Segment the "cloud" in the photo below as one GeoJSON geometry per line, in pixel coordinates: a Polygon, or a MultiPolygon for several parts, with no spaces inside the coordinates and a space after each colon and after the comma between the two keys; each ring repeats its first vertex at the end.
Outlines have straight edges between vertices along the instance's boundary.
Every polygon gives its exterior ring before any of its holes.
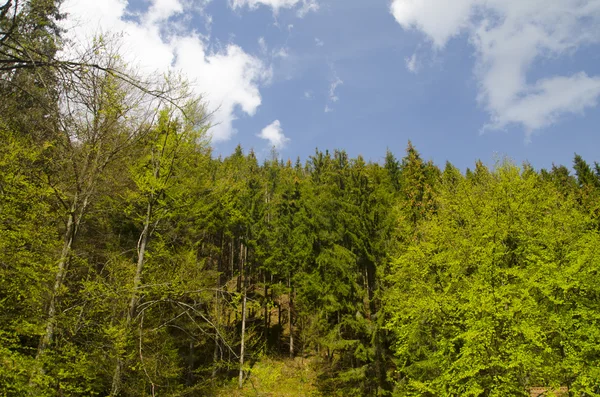
{"type": "Polygon", "coordinates": [[[319,10],[319,6],[317,2],[317,0],[304,0],[301,7],[300,8],[297,13],[298,17],[302,18],[307,14],[310,12],[315,12],[319,10]]]}
{"type": "Polygon", "coordinates": [[[279,120],[275,120],[274,122],[264,128],[257,136],[268,141],[269,141],[270,145],[277,149],[281,149],[291,140],[285,136],[279,120]]]}
{"type": "Polygon", "coordinates": [[[475,51],[476,65],[474,72],[479,84],[478,102],[489,112],[491,120],[486,128],[501,129],[511,124],[522,125],[529,137],[533,131],[555,123],[563,115],[582,112],[587,108],[595,106],[600,95],[599,77],[590,77],[582,72],[564,76],[546,76],[530,82],[527,74],[537,61],[573,54],[579,47],[600,42],[600,0],[455,0],[451,2],[444,0],[393,0],[390,9],[397,22],[405,29],[415,29],[424,33],[432,43],[435,51],[441,51],[450,39],[460,34],[466,34],[475,51]]]}
{"type": "Polygon", "coordinates": [[[312,99],[313,95],[312,91],[310,90],[306,90],[304,93],[304,97],[307,99],[312,99]]]}
{"type": "Polygon", "coordinates": [[[391,6],[391,11],[397,22],[406,29],[414,28],[425,32],[437,47],[443,47],[447,40],[460,32],[461,28],[465,27],[468,21],[473,5],[479,0],[454,0],[451,2],[444,0],[393,0],[391,6]]]}
{"type": "Polygon", "coordinates": [[[146,14],[145,17],[151,24],[169,19],[172,16],[183,12],[183,6],[179,0],[154,0],[146,14]]]}
{"type": "Polygon", "coordinates": [[[256,9],[260,6],[267,6],[272,8],[274,14],[278,14],[281,9],[288,9],[297,8],[297,15],[301,18],[311,11],[316,11],[320,8],[316,0],[230,0],[229,3],[231,8],[236,9],[244,7],[247,7],[252,10],[256,9]]]}
{"type": "Polygon", "coordinates": [[[345,83],[336,75],[335,76],[335,80],[332,81],[330,86],[329,87],[329,100],[332,102],[336,102],[340,99],[337,95],[335,91],[341,85],[345,83]]]}
{"type": "Polygon", "coordinates": [[[319,38],[315,38],[315,44],[317,47],[321,47],[324,46],[324,42],[320,39],[319,38]]]}
{"type": "Polygon", "coordinates": [[[336,75],[335,74],[335,78],[332,82],[330,86],[329,93],[329,97],[330,101],[335,102],[336,102],[340,99],[339,98],[336,93],[336,91],[337,87],[343,84],[343,81],[336,75]]]}
{"type": "Polygon", "coordinates": [[[331,112],[335,109],[330,105],[339,101],[339,98],[336,92],[337,88],[344,83],[339,77],[336,72],[330,64],[333,74],[333,78],[330,83],[328,97],[328,102],[325,107],[324,111],[327,113],[331,112]]]}
{"type": "Polygon", "coordinates": [[[133,18],[126,13],[127,0],[66,0],[63,10],[69,13],[69,18],[66,23],[76,24],[67,31],[70,37],[84,42],[100,32],[123,32],[123,45],[122,52],[127,62],[138,66],[143,73],[163,73],[169,70],[179,71],[189,79],[196,92],[203,95],[213,115],[211,133],[214,141],[228,140],[235,132],[233,122],[238,116],[240,111],[250,116],[254,115],[261,102],[260,86],[270,81],[272,71],[261,60],[247,53],[240,47],[234,44],[228,44],[216,50],[207,49],[206,38],[186,27],[185,18],[190,11],[200,12],[198,4],[176,0],[152,0],[149,9],[133,18]]]}
{"type": "Polygon", "coordinates": [[[266,54],[268,50],[265,39],[261,36],[258,40],[258,42],[261,53],[266,54]]]}
{"type": "Polygon", "coordinates": [[[289,57],[289,52],[287,48],[283,47],[282,47],[277,50],[274,50],[272,54],[273,57],[275,58],[279,58],[284,59],[289,57]]]}
{"type": "Polygon", "coordinates": [[[272,49],[270,52],[268,46],[264,37],[259,37],[258,42],[260,51],[264,59],[265,58],[269,58],[275,59],[277,58],[284,59],[289,57],[289,50],[285,47],[281,47],[277,49],[272,49]]]}
{"type": "Polygon", "coordinates": [[[335,80],[329,87],[329,100],[332,102],[336,102],[340,99],[335,91],[340,85],[344,84],[344,83],[340,78],[336,76],[335,80]]]}
{"type": "Polygon", "coordinates": [[[572,76],[566,77],[561,76],[540,80],[533,86],[525,96],[514,101],[505,111],[501,120],[493,120],[492,126],[512,122],[525,124],[530,133],[538,129],[549,126],[558,120],[563,113],[582,113],[587,108],[597,106],[600,89],[600,77],[589,77],[584,71],[572,76]],[[525,119],[527,123],[523,123],[525,119]]]}
{"type": "Polygon", "coordinates": [[[215,111],[214,119],[220,123],[212,128],[213,139],[217,141],[228,140],[235,131],[232,126],[232,122],[236,119],[236,108],[252,117],[261,103],[259,84],[269,81],[272,74],[271,70],[266,68],[262,61],[246,53],[238,46],[229,44],[224,51],[208,55],[201,40],[190,36],[179,39],[175,44],[175,50],[177,58],[176,66],[187,72],[188,76],[196,82],[195,86],[198,92],[206,92],[211,106],[215,111]]]}
{"type": "Polygon", "coordinates": [[[417,73],[418,71],[418,66],[417,62],[418,62],[416,53],[412,53],[414,54],[410,57],[405,58],[406,68],[412,73],[417,73]]]}

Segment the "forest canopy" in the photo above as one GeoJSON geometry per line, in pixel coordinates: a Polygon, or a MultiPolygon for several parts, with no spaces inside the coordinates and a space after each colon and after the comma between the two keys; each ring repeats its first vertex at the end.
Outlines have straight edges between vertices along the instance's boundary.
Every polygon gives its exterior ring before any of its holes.
{"type": "Polygon", "coordinates": [[[309,158],[283,161],[275,150],[265,161],[239,146],[228,157],[214,156],[210,144],[210,117],[201,98],[193,96],[181,79],[141,79],[124,64],[109,39],[98,38],[75,60],[63,61],[57,55],[64,44],[58,0],[33,0],[0,4],[0,347],[0,396],[211,396],[231,383],[241,388],[264,368],[264,360],[306,360],[315,372],[313,396],[528,396],[532,387],[565,388],[574,396],[600,396],[600,165],[575,155],[572,167],[554,166],[548,170],[502,160],[490,167],[479,161],[464,172],[447,162],[443,168],[423,158],[409,141],[405,150],[387,152],[382,163],[351,157],[343,150],[316,150],[309,158]]]}

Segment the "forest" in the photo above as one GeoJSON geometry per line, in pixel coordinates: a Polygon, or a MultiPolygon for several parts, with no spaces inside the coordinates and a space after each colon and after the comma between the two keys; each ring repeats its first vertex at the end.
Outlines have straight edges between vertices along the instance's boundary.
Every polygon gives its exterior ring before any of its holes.
{"type": "Polygon", "coordinates": [[[478,160],[466,171],[424,160],[414,146],[390,149],[381,163],[351,157],[343,150],[317,150],[306,159],[282,159],[275,149],[265,161],[240,146],[228,157],[216,156],[210,147],[211,114],[181,76],[145,77],[128,68],[120,56],[114,37],[102,36],[65,58],[60,2],[51,0],[7,1],[0,8],[0,396],[295,396],[529,396],[531,387],[567,388],[572,396],[600,396],[600,164],[574,155],[573,164],[540,169],[501,158],[491,167],[478,160]]]}

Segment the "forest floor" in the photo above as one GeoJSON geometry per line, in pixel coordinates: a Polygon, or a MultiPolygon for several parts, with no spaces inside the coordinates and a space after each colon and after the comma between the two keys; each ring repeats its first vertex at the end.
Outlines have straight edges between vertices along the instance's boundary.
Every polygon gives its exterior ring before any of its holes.
{"type": "Polygon", "coordinates": [[[242,389],[238,389],[237,379],[232,379],[230,383],[220,388],[215,397],[288,397],[297,396],[316,397],[322,395],[316,386],[317,374],[315,358],[276,359],[268,358],[264,358],[254,363],[249,373],[246,378],[242,389]]]}

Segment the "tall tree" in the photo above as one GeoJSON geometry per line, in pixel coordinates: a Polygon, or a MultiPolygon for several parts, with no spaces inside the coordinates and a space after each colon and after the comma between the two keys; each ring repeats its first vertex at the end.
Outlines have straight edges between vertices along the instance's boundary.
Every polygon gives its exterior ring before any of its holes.
{"type": "MultiPolygon", "coordinates": [[[[46,176],[48,183],[55,191],[57,199],[63,208],[65,221],[62,248],[57,263],[54,282],[48,304],[46,329],[40,340],[37,356],[41,359],[53,339],[56,326],[57,302],[61,293],[71,257],[74,243],[89,205],[108,166],[117,159],[130,144],[145,133],[145,118],[132,118],[133,113],[137,110],[140,97],[125,91],[119,81],[99,70],[93,69],[88,71],[77,84],[69,87],[70,96],[68,102],[61,106],[66,110],[60,114],[61,120],[53,120],[59,133],[55,144],[59,147],[63,158],[59,165],[59,175],[50,174],[46,176]]],[[[107,56],[117,63],[116,55],[98,53],[99,57],[107,56]]]]}
{"type": "Polygon", "coordinates": [[[387,326],[397,336],[396,353],[399,364],[397,382],[398,392],[407,395],[528,395],[527,386],[568,384],[573,390],[594,390],[585,384],[591,372],[577,374],[567,362],[583,364],[581,356],[570,359],[563,346],[581,343],[575,335],[566,330],[580,311],[587,312],[589,304],[572,300],[571,289],[590,276],[566,276],[579,267],[585,274],[596,259],[584,266],[576,258],[588,249],[578,243],[594,237],[586,232],[590,219],[578,211],[576,201],[559,196],[553,185],[540,183],[537,173],[522,172],[511,164],[502,164],[492,173],[480,167],[473,178],[442,185],[437,216],[421,221],[417,227],[420,238],[413,241],[396,262],[389,279],[393,285],[386,298],[386,309],[390,319],[387,326]],[[567,287],[565,277],[574,283],[567,287]]]}
{"type": "MultiPolygon", "coordinates": [[[[136,268],[133,279],[132,290],[127,309],[125,324],[125,329],[129,328],[138,308],[139,300],[139,292],[146,262],[146,253],[151,234],[158,223],[172,211],[172,207],[177,204],[185,188],[183,184],[188,181],[185,177],[186,173],[196,171],[197,156],[202,156],[202,143],[206,129],[204,123],[203,109],[199,107],[197,102],[191,102],[186,107],[186,111],[184,120],[174,115],[174,110],[167,108],[161,111],[157,124],[144,138],[148,143],[144,155],[139,158],[132,168],[132,177],[137,188],[135,194],[144,204],[140,207],[145,208],[141,221],[142,225],[136,249],[137,255],[136,268]]],[[[122,359],[118,357],[113,379],[111,395],[117,396],[120,389],[122,368],[123,364],[122,359]]]]}
{"type": "Polygon", "coordinates": [[[0,123],[0,176],[0,346],[0,394],[20,396],[28,394],[29,370],[34,365],[33,354],[37,346],[38,336],[43,326],[44,307],[46,295],[46,285],[51,282],[50,276],[53,269],[52,264],[55,252],[58,248],[58,241],[54,224],[57,214],[51,204],[53,192],[39,177],[43,170],[50,147],[38,147],[31,138],[12,132],[0,123]]]}

